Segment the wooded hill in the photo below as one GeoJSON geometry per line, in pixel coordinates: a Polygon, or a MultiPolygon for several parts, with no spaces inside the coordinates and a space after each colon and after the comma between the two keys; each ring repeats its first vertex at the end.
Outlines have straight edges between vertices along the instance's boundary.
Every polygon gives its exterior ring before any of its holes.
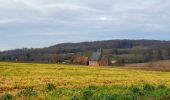
{"type": "Polygon", "coordinates": [[[110,58],[112,59],[116,59],[121,63],[138,63],[151,61],[155,60],[159,60],[170,59],[170,41],[149,40],[106,40],[104,41],[85,42],[77,43],[64,43],[55,45],[50,47],[34,49],[28,49],[24,48],[24,49],[11,50],[0,52],[0,61],[12,61],[31,62],[36,62],[55,63],[60,63],[64,62],[68,63],[72,63],[72,56],[77,53],[78,53],[84,56],[90,56],[92,52],[96,51],[97,49],[102,48],[107,52],[110,54],[110,58]]]}

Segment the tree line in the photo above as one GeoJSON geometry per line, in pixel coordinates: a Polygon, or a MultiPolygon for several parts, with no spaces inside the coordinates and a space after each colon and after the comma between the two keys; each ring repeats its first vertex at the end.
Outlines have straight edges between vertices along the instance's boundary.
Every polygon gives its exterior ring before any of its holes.
{"type": "Polygon", "coordinates": [[[33,62],[52,63],[74,63],[75,59],[75,55],[79,54],[85,57],[90,57],[91,54],[97,50],[97,49],[102,48],[110,54],[110,59],[115,59],[120,63],[139,63],[151,61],[156,60],[161,60],[170,59],[170,41],[149,40],[148,40],[108,40],[104,41],[85,42],[77,43],[68,43],[58,44],[50,47],[33,49],[25,49],[27,48],[21,49],[11,50],[0,52],[0,61],[10,61],[29,62],[33,62]]]}

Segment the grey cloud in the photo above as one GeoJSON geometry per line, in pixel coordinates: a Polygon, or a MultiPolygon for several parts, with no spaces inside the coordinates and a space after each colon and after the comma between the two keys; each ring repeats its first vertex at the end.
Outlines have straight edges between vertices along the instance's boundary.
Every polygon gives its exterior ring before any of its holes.
{"type": "MultiPolygon", "coordinates": [[[[150,38],[154,38],[149,35],[154,34],[155,39],[167,39],[167,37],[163,37],[162,34],[170,35],[169,31],[170,23],[170,1],[168,0],[106,0],[56,0],[9,0],[0,0],[0,36],[2,42],[8,42],[2,37],[11,38],[13,39],[11,41],[15,42],[26,38],[29,37],[27,40],[30,46],[36,46],[39,41],[41,46],[45,45],[46,46],[45,42],[52,43],[56,42],[73,41],[95,40],[105,38],[105,39],[118,38],[140,38],[142,37],[147,39],[150,38]],[[38,40],[37,44],[31,44],[33,39],[38,40]],[[17,40],[17,36],[21,39],[17,40]],[[78,37],[75,40],[74,37],[78,37]],[[49,39],[45,39],[45,37],[49,39]],[[68,38],[61,38],[66,37],[68,38]]],[[[7,44],[11,45],[13,43],[9,42],[7,44]]],[[[21,46],[26,45],[25,43],[21,46]]]]}

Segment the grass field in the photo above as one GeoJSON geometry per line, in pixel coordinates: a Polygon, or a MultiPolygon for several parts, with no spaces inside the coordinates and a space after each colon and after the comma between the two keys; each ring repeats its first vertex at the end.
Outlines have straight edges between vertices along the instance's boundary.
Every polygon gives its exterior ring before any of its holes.
{"type": "Polygon", "coordinates": [[[93,97],[97,98],[93,100],[115,100],[106,98],[122,98],[122,100],[126,98],[131,98],[130,100],[143,100],[140,98],[150,98],[147,100],[152,100],[164,98],[169,98],[170,94],[170,72],[153,71],[137,70],[130,68],[131,69],[120,67],[104,68],[74,65],[47,64],[20,63],[16,63],[0,62],[0,94],[2,99],[9,98],[5,100],[10,100],[10,97],[17,100],[72,100],[79,100],[83,99],[88,100],[93,97]],[[132,97],[131,96],[131,92],[134,92],[132,97]],[[151,90],[153,92],[147,92],[151,90]],[[135,93],[139,93],[136,96],[135,93]],[[102,97],[104,99],[98,99],[102,97]],[[149,87],[149,90],[146,89],[149,87]]]}

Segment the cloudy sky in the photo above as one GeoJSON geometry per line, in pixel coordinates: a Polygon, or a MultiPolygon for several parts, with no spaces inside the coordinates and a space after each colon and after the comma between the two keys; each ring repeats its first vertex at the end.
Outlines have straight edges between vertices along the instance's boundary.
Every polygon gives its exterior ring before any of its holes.
{"type": "Polygon", "coordinates": [[[37,47],[43,47],[65,42],[93,41],[97,40],[118,39],[151,39],[170,40],[170,0],[0,0],[0,50],[4,50],[28,47],[26,48],[37,47]]]}

